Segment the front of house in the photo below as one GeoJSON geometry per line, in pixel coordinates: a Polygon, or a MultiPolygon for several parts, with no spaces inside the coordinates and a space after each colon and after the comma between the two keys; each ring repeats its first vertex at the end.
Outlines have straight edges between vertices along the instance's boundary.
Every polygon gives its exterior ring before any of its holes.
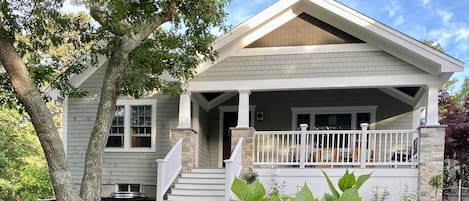
{"type": "MultiPolygon", "coordinates": [[[[430,177],[439,174],[443,167],[444,127],[438,124],[438,90],[453,73],[463,69],[463,63],[424,45],[335,1],[329,0],[285,0],[276,3],[217,40],[214,46],[220,53],[216,62],[201,64],[194,79],[189,81],[186,93],[176,97],[159,94],[138,99],[120,97],[104,156],[103,179],[103,197],[117,191],[139,191],[160,201],[167,189],[173,186],[167,200],[224,200],[232,196],[227,189],[232,178],[252,167],[267,187],[274,181],[285,184],[284,193],[294,193],[306,182],[318,197],[328,190],[319,169],[323,169],[336,180],[349,168],[358,173],[374,173],[361,192],[365,201],[371,197],[370,192],[377,187],[390,191],[392,200],[397,200],[403,188],[419,192],[423,200],[430,200],[434,193],[428,185],[430,177]]],[[[95,116],[105,68],[101,67],[87,71],[76,79],[77,85],[90,92],[88,97],[78,99],[66,98],[64,112],[64,139],[68,161],[75,181],[78,185],[82,177],[84,155],[95,116]]]]}

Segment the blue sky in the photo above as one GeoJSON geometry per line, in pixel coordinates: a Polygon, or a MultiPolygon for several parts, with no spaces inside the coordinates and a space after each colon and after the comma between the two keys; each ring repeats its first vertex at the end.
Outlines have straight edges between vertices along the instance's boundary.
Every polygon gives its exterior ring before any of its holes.
{"type": "MultiPolygon", "coordinates": [[[[378,21],[410,36],[418,40],[427,39],[440,43],[448,54],[462,61],[467,65],[469,62],[469,16],[467,13],[469,10],[469,1],[463,0],[337,0],[340,2],[378,21]]],[[[244,21],[276,2],[276,0],[233,0],[227,10],[229,14],[228,21],[231,25],[236,25],[244,21]]],[[[469,67],[466,67],[464,72],[454,74],[455,78],[462,79],[469,76],[469,67]]]]}
{"type": "MultiPolygon", "coordinates": [[[[340,2],[372,18],[412,37],[418,40],[427,39],[440,43],[448,54],[462,61],[467,65],[469,61],[469,15],[465,13],[469,10],[469,1],[465,0],[337,0],[340,2]]],[[[277,1],[278,0],[232,0],[230,5],[226,10],[229,14],[227,21],[230,25],[235,26],[253,16],[277,1]]],[[[453,77],[461,80],[465,77],[469,77],[469,67],[466,67],[464,72],[456,73],[453,77]]],[[[83,7],[79,8],[71,6],[66,2],[64,10],[71,12],[84,9],[83,7]]]]}

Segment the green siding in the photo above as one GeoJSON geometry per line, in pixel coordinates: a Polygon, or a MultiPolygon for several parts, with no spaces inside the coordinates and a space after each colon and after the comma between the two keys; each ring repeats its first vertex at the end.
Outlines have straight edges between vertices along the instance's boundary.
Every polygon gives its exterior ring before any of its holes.
{"type": "Polygon", "coordinates": [[[390,75],[413,74],[423,74],[425,72],[389,54],[382,51],[368,51],[366,52],[352,52],[320,53],[302,54],[280,55],[242,56],[229,57],[218,63],[193,79],[193,81],[211,81],[234,80],[280,79],[297,78],[328,77],[362,76],[367,75],[390,75]]]}
{"type": "MultiPolygon", "coordinates": [[[[169,133],[170,129],[177,127],[178,102],[178,98],[169,96],[159,95],[146,98],[157,99],[156,118],[157,123],[156,138],[156,152],[145,153],[139,152],[132,153],[130,152],[106,152],[104,155],[103,176],[102,178],[103,184],[128,183],[135,183],[151,185],[156,185],[156,179],[157,165],[155,160],[164,156],[170,148],[169,133]]],[[[75,183],[80,183],[83,172],[84,162],[84,158],[91,130],[94,123],[102,80],[104,73],[104,69],[100,68],[90,78],[83,83],[81,87],[89,92],[88,97],[77,99],[70,99],[68,107],[69,114],[68,115],[67,158],[75,183]]]]}

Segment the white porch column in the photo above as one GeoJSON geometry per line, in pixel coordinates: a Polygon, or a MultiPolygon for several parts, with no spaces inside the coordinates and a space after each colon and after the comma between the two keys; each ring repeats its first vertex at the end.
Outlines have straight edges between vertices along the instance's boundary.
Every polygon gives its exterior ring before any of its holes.
{"type": "Polygon", "coordinates": [[[237,128],[249,128],[249,100],[250,90],[239,90],[239,97],[238,116],[238,121],[237,128]]]}
{"type": "Polygon", "coordinates": [[[438,118],[438,96],[439,88],[437,87],[430,86],[428,87],[427,100],[426,119],[426,125],[439,125],[438,118]]]}
{"type": "Polygon", "coordinates": [[[186,93],[180,95],[179,110],[178,126],[176,127],[179,129],[190,129],[191,127],[191,103],[190,92],[186,92],[186,93]]]}

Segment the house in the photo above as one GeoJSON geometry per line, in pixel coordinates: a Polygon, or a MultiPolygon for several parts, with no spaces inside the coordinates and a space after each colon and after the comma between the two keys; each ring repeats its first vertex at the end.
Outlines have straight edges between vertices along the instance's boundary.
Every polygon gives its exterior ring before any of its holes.
{"type": "MultiPolygon", "coordinates": [[[[159,94],[138,99],[120,97],[117,102],[117,109],[105,152],[102,179],[103,197],[115,191],[139,191],[160,201],[168,188],[173,189],[165,197],[169,200],[224,200],[232,195],[229,191],[230,180],[252,167],[259,175],[259,179],[269,187],[272,180],[285,184],[284,193],[294,193],[306,182],[317,196],[328,190],[319,170],[324,169],[335,181],[347,168],[359,173],[374,173],[361,191],[366,201],[375,187],[386,188],[391,194],[391,200],[397,200],[404,187],[411,191],[418,191],[423,200],[431,200],[435,193],[428,184],[431,177],[442,172],[445,127],[438,124],[438,90],[454,72],[463,70],[464,64],[458,60],[435,50],[415,40],[333,0],[281,0],[235,28],[215,42],[214,47],[220,52],[217,61],[201,64],[194,79],[188,82],[187,92],[177,97],[159,94]]],[[[81,180],[86,147],[97,109],[97,103],[105,68],[91,68],[75,78],[77,86],[90,92],[88,97],[76,99],[66,97],[64,113],[64,139],[68,160],[74,180],[78,185],[81,180]]]]}

